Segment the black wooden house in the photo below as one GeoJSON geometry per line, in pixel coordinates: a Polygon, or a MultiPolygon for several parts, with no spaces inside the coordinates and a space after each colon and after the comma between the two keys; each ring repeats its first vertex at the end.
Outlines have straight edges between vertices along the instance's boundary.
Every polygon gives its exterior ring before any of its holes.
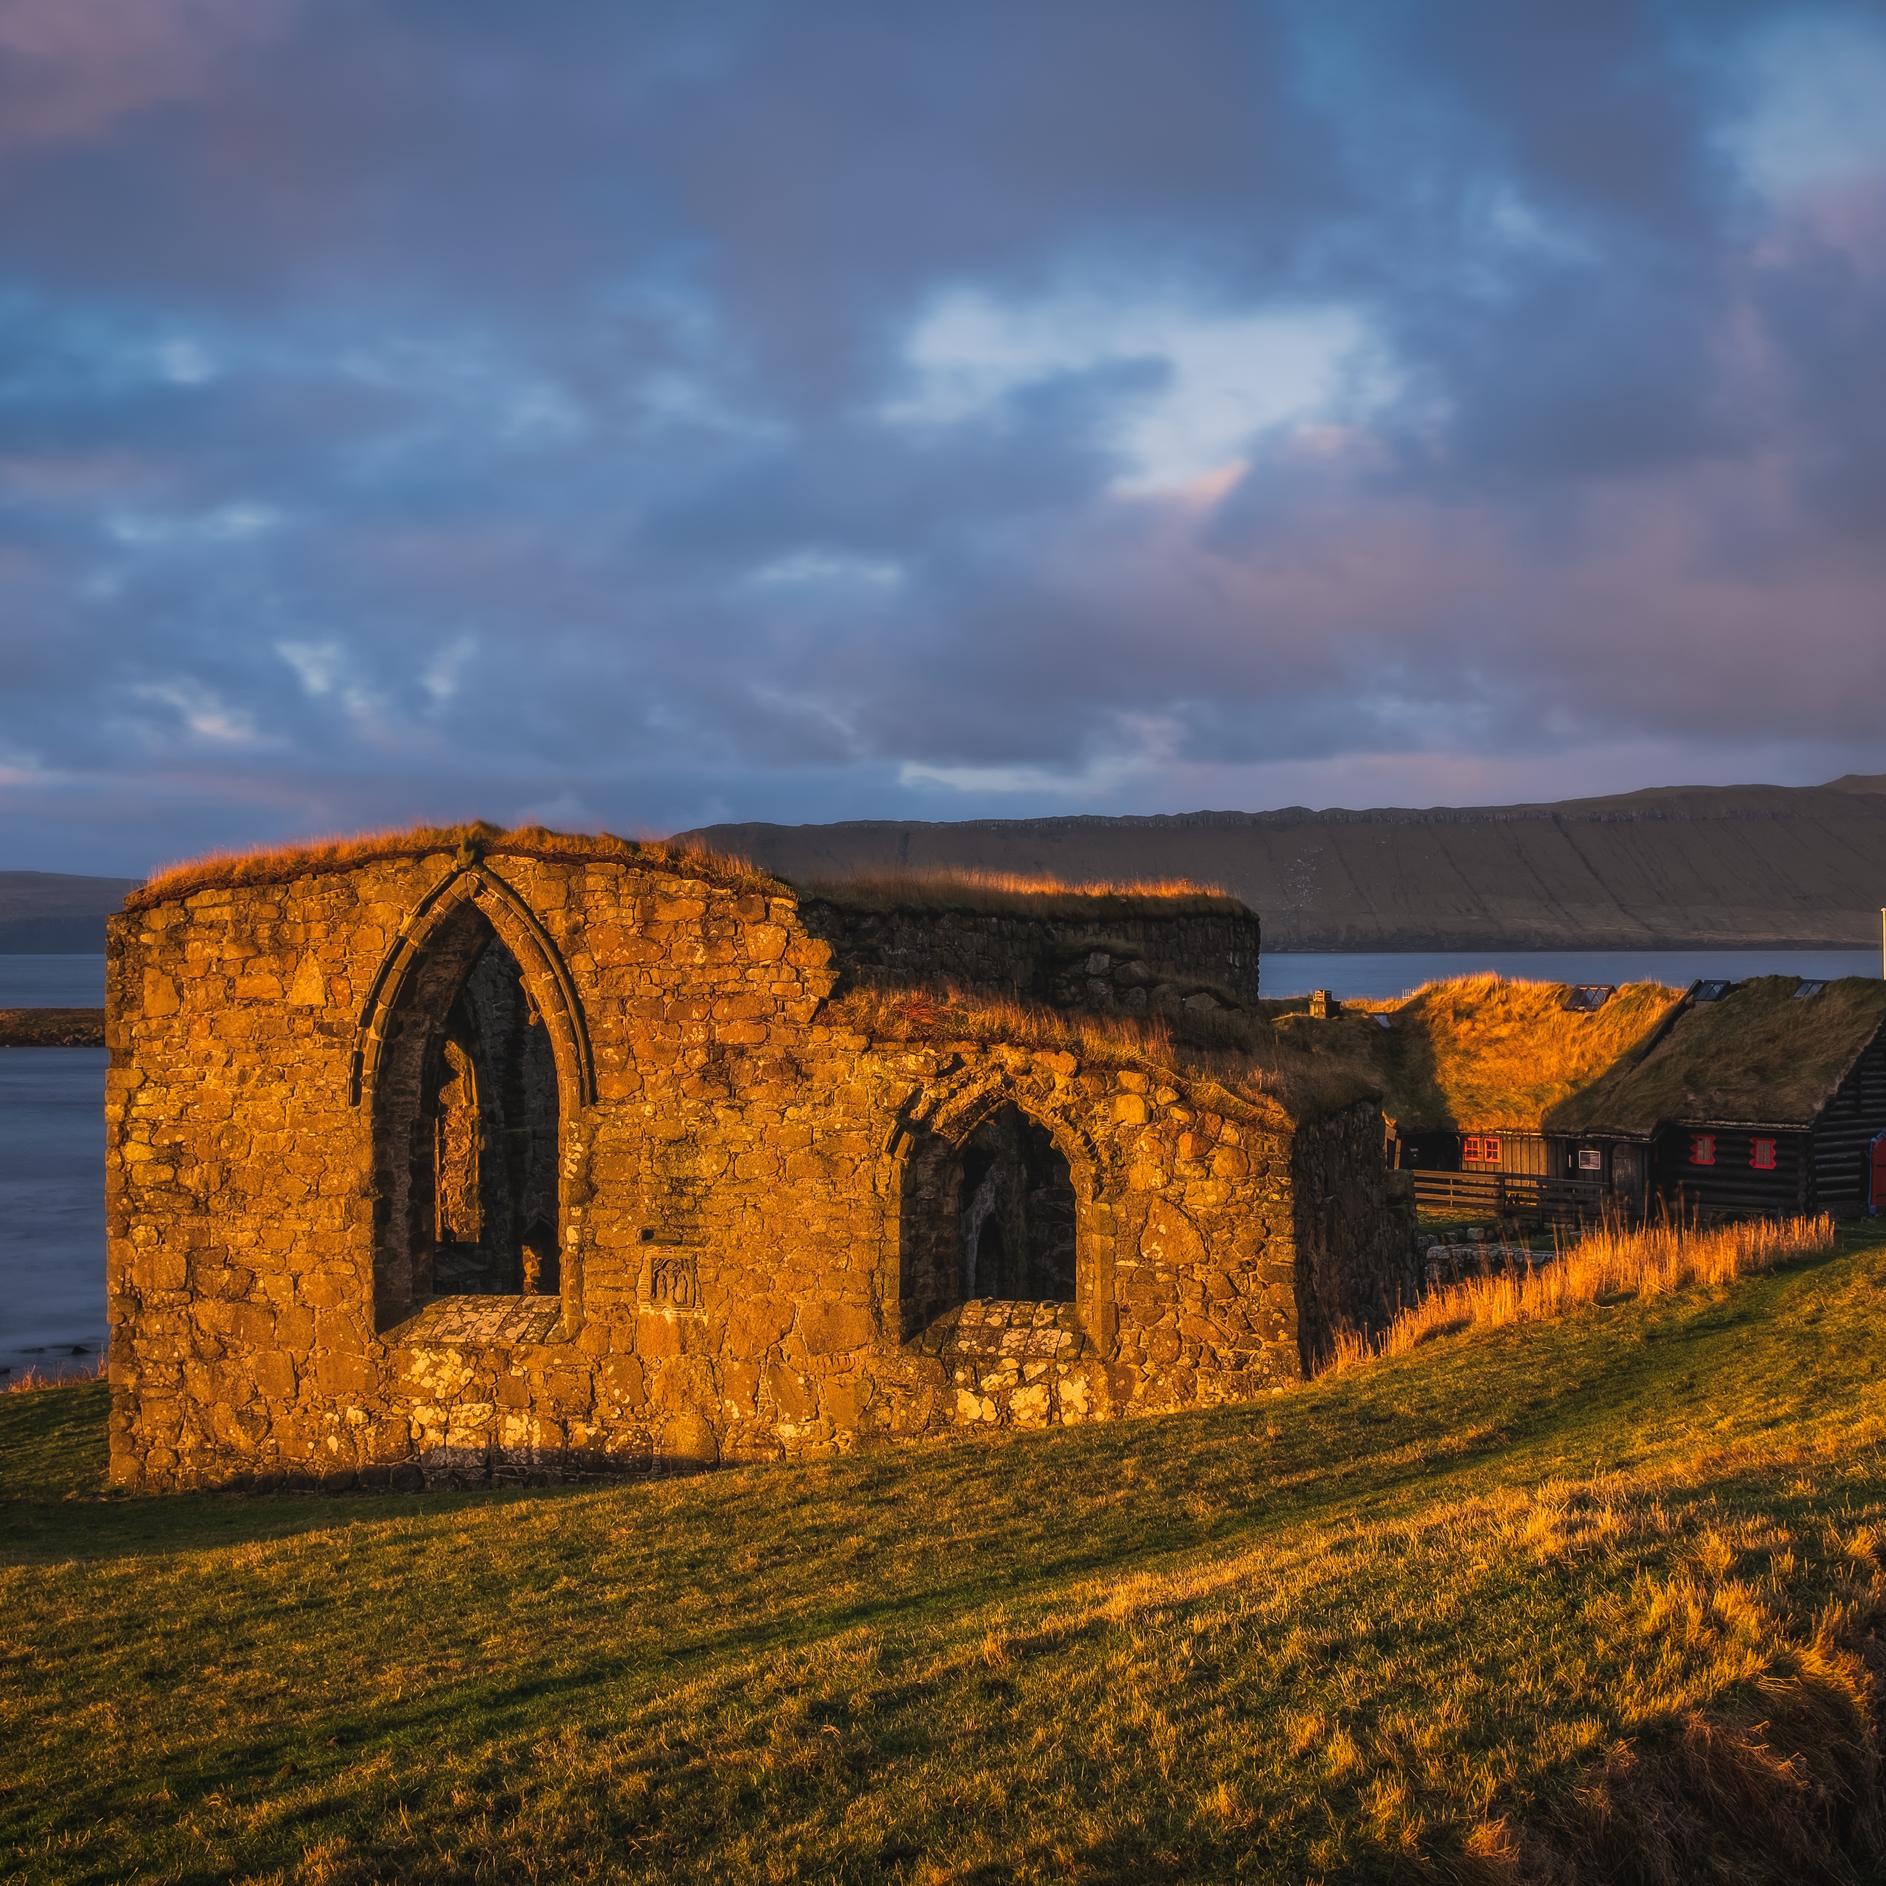
{"type": "Polygon", "coordinates": [[[1648,1195],[1678,1210],[1711,1215],[1826,1210],[1842,1217],[1886,1205],[1878,1148],[1886,1131],[1886,982],[1860,978],[1821,982],[1786,976],[1695,987],[1655,1042],[1558,1108],[1554,1123],[1617,1155],[1628,1147],[1645,1163],[1648,1195]]]}
{"type": "Polygon", "coordinates": [[[1886,982],[1860,978],[1823,982],[1784,977],[1694,984],[1685,992],[1645,983],[1611,991],[1483,977],[1429,986],[1392,1011],[1370,1048],[1383,1077],[1391,1162],[1413,1173],[1417,1200],[1429,1210],[1562,1218],[1666,1208],[1708,1216],[1824,1210],[1843,1216],[1886,1207],[1886,982]]]}
{"type": "Polygon", "coordinates": [[[1597,1215],[1612,1200],[1633,1211],[1643,1203],[1648,1161],[1642,1149],[1628,1140],[1591,1137],[1558,1118],[1585,1088],[1652,1044],[1683,1005],[1679,992],[1661,985],[1571,986],[1485,976],[1429,985],[1386,1014],[1388,1025],[1369,1046],[1383,1079],[1391,1161],[1412,1174],[1417,1201],[1432,1212],[1565,1218],[1597,1215]]]}

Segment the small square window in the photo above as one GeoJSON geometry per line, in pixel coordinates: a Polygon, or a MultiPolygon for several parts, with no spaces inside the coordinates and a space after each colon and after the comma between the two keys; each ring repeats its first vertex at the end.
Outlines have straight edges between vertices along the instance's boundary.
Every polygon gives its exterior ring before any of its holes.
{"type": "Polygon", "coordinates": [[[1468,1135],[1463,1142],[1463,1164],[1499,1165],[1502,1145],[1497,1137],[1478,1135],[1468,1135]]]}
{"type": "Polygon", "coordinates": [[[1776,1142],[1774,1138],[1759,1136],[1751,1140],[1750,1167],[1770,1172],[1776,1168],[1776,1142]]]}
{"type": "Polygon", "coordinates": [[[1593,1147],[1579,1148],[1577,1157],[1578,1169],[1582,1172],[1597,1173],[1602,1171],[1603,1157],[1601,1149],[1593,1147]]]}
{"type": "Polygon", "coordinates": [[[1716,1137],[1712,1134],[1697,1134],[1689,1137],[1689,1163],[1694,1166],[1713,1166],[1716,1162],[1716,1137]]]}

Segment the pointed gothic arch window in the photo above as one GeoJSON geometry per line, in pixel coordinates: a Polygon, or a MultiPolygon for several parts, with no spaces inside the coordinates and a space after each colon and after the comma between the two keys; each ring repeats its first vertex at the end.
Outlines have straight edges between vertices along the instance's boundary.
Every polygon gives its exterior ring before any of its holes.
{"type": "Polygon", "coordinates": [[[560,1102],[555,1054],[515,956],[474,901],[466,900],[436,926],[405,975],[387,1020],[373,1100],[376,1191],[375,1323],[387,1329],[439,1297],[557,1296],[561,1282],[557,1241],[560,1102]]]}

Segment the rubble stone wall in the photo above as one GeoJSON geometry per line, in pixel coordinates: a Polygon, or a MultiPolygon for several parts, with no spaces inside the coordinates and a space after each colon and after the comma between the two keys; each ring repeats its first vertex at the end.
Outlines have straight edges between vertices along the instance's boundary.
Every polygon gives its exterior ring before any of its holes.
{"type": "MultiPolygon", "coordinates": [[[[497,846],[479,862],[435,852],[156,900],[113,920],[108,963],[108,1156],[113,1480],[151,1488],[319,1480],[467,1481],[806,1454],[963,1425],[1037,1425],[1208,1403],[1268,1391],[1300,1376],[1301,1147],[1314,1141],[1331,1167],[1362,1143],[1373,1107],[1301,1127],[1280,1109],[1162,1071],[1003,1042],[899,1043],[851,1034],[821,1018],[834,979],[829,946],[800,923],[794,900],[664,866],[512,855],[497,846]],[[453,943],[478,922],[510,950],[557,1067],[557,1260],[547,1294],[432,1296],[414,1247],[411,1184],[397,1171],[413,1037],[453,943]],[[1042,1123],[1066,1160],[1076,1199],[1077,1283],[1071,1304],[958,1303],[907,1332],[901,1302],[913,1208],[979,1122],[1011,1102],[1042,1123]]],[[[1381,1160],[1348,1175],[1350,1217],[1321,1229],[1333,1289],[1380,1254],[1381,1160]]]]}
{"type": "Polygon", "coordinates": [[[1257,999],[1260,973],[1260,930],[1257,915],[1240,908],[1155,914],[1125,911],[1082,920],[952,908],[868,908],[808,900],[803,911],[809,928],[831,941],[847,978],[901,982],[950,982],[961,988],[1052,1000],[1066,999],[1072,986],[1083,1000],[1143,1007],[1146,990],[1174,984],[1182,994],[1209,986],[1247,1002],[1257,999]]]}
{"type": "Polygon", "coordinates": [[[1371,1333],[1385,1325],[1401,1307],[1414,1303],[1423,1290],[1411,1183],[1407,1174],[1388,1172],[1384,1152],[1384,1125],[1378,1107],[1360,1104],[1321,1121],[1295,1135],[1290,1153],[1291,1187],[1296,1216],[1298,1328],[1304,1372],[1314,1372],[1327,1358],[1336,1332],[1371,1333]]]}

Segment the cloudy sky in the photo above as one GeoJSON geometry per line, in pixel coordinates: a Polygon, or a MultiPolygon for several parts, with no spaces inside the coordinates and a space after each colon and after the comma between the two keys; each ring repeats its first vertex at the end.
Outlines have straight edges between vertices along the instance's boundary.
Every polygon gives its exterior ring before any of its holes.
{"type": "Polygon", "coordinates": [[[654,833],[721,818],[948,817],[1539,798],[1681,781],[1813,780],[1886,762],[1886,7],[1836,4],[1020,0],[928,6],[727,0],[0,0],[0,865],[135,871],[207,846],[467,815],[654,833]]]}

